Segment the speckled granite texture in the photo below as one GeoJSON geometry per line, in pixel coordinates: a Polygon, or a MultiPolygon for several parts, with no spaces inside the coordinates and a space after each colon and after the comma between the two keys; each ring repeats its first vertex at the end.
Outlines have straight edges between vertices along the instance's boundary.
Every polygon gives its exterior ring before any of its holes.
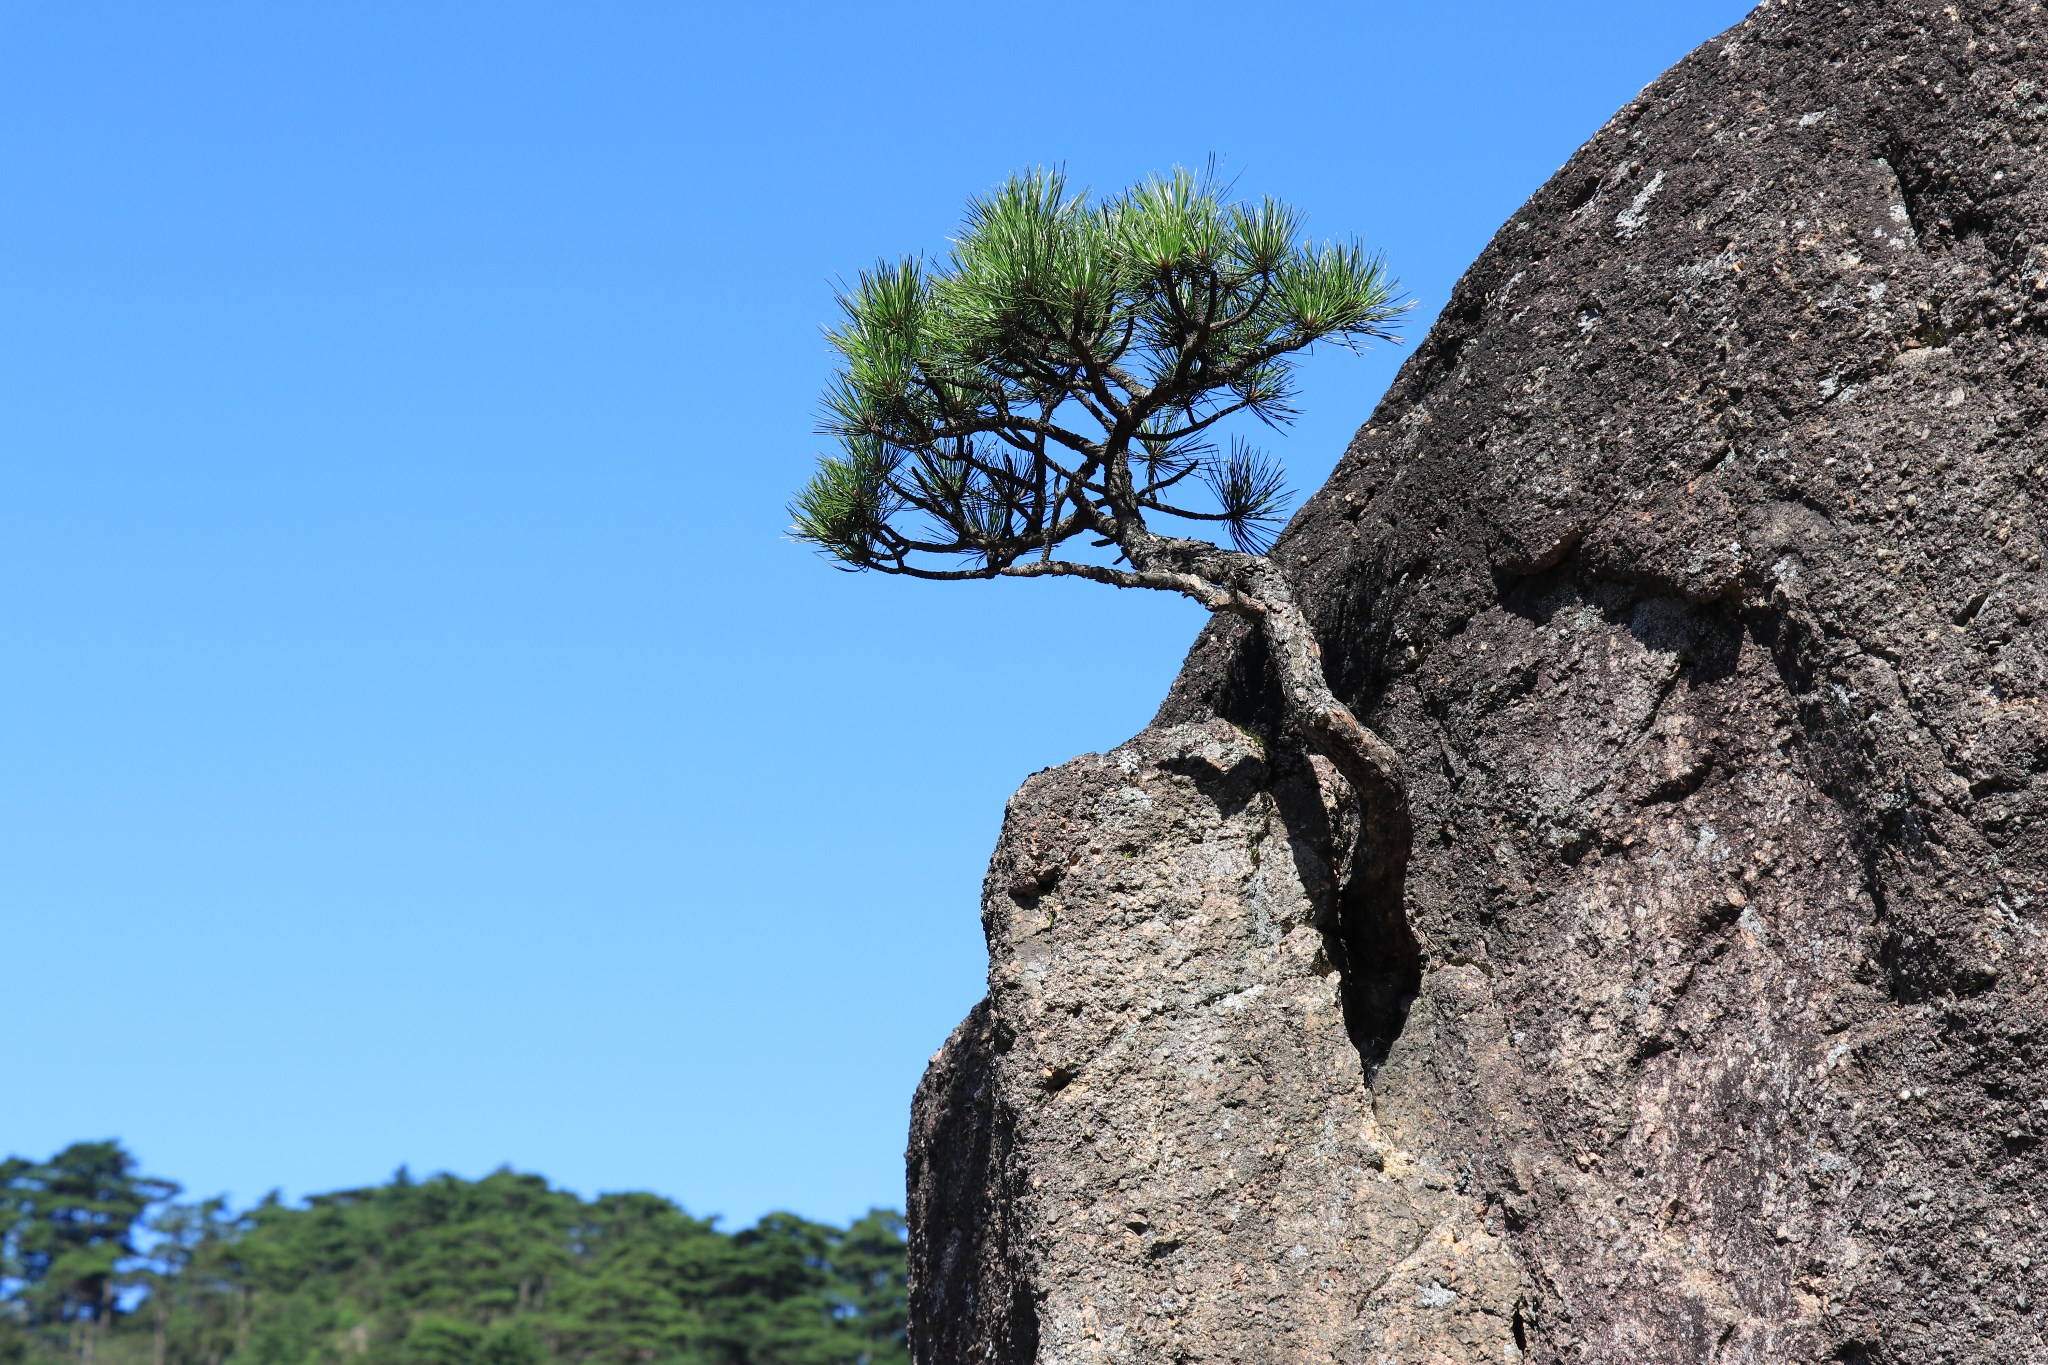
{"type": "Polygon", "coordinates": [[[2020,0],[1783,2],[1701,48],[1624,109],[1502,229],[1277,553],[1301,582],[1338,692],[1399,749],[1413,785],[1417,831],[1403,926],[1357,922],[1327,884],[1336,787],[1274,733],[1256,641],[1220,622],[1200,641],[1153,728],[1126,747],[1035,776],[1014,801],[986,891],[991,997],[942,1050],[918,1098],[911,1141],[914,1346],[923,1365],[975,1362],[1971,1362],[2048,1362],[2044,1324],[2043,773],[2048,767],[2041,527],[2033,499],[2048,477],[2048,15],[2020,0]]]}

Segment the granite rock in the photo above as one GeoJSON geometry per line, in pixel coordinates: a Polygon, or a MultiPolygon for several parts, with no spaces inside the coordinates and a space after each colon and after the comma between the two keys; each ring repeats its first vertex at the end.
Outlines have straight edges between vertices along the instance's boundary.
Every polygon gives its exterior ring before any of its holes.
{"type": "Polygon", "coordinates": [[[1340,786],[1270,724],[1276,714],[1256,639],[1220,620],[1200,640],[1153,727],[1126,747],[1035,776],[1013,802],[985,894],[991,996],[937,1058],[915,1106],[912,1147],[913,1342],[920,1361],[1864,1362],[2047,1361],[2044,1208],[2043,772],[2048,770],[2042,528],[2033,499],[2048,475],[2048,13],[2030,0],[1773,0],[1645,89],[1498,232],[1336,469],[1275,549],[1303,589],[1337,691],[1403,755],[1417,816],[1404,924],[1367,922],[1330,887],[1331,850],[1349,817],[1340,786]]]}

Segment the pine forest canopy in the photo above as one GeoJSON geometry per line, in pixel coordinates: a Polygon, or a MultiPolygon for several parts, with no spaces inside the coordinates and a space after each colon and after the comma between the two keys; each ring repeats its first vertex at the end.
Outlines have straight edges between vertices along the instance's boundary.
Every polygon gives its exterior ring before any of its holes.
{"type": "Polygon", "coordinates": [[[502,1171],[473,1182],[444,1175],[316,1196],[293,1208],[273,1197],[239,1214],[218,1200],[179,1204],[176,1184],[144,1178],[118,1143],[77,1143],[43,1163],[13,1157],[0,1164],[0,1365],[662,1365],[899,1365],[907,1361],[902,1220],[880,1209],[842,1229],[776,1213],[732,1235],[652,1194],[608,1194],[586,1201],[535,1176],[502,1171]]]}
{"type": "Polygon", "coordinates": [[[1227,202],[1211,172],[1176,170],[1096,203],[1051,170],[1015,175],[991,195],[972,200],[948,261],[881,263],[840,294],[841,324],[829,333],[840,367],[825,397],[822,431],[837,442],[792,504],[793,533],[846,568],[945,580],[1059,576],[1175,592],[1252,622],[1266,643],[1287,727],[1330,759],[1360,800],[1359,836],[1344,873],[1347,886],[1387,912],[1398,907],[1410,839],[1405,781],[1393,751],[1334,697],[1322,670],[1320,649],[1288,578],[1266,555],[1288,500],[1279,466],[1239,438],[1218,449],[1219,425],[1238,415],[1278,427],[1293,419],[1294,365],[1314,344],[1394,340],[1393,324],[1405,309],[1381,260],[1353,241],[1316,244],[1303,239],[1301,213],[1280,201],[1227,202]],[[1189,533],[1207,526],[1227,531],[1232,548],[1189,533]]]}

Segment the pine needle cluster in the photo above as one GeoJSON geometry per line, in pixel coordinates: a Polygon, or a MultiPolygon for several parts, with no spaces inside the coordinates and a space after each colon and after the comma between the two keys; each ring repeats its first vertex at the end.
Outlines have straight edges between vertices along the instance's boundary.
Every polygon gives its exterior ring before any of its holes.
{"type": "Polygon", "coordinates": [[[971,205],[948,260],[882,262],[840,293],[841,322],[828,334],[841,363],[825,400],[822,431],[836,442],[792,505],[793,534],[848,568],[954,580],[1053,570],[1055,551],[1080,537],[1129,557],[1152,515],[1222,526],[1240,553],[1264,554],[1286,513],[1290,494],[1278,463],[1240,438],[1217,442],[1217,425],[1241,414],[1275,428],[1294,419],[1295,362],[1316,343],[1393,339],[1392,324],[1405,309],[1380,259],[1354,240],[1316,244],[1303,238],[1301,212],[1277,200],[1231,201],[1210,171],[1173,171],[1098,202],[1051,169],[1019,174],[971,205]]]}

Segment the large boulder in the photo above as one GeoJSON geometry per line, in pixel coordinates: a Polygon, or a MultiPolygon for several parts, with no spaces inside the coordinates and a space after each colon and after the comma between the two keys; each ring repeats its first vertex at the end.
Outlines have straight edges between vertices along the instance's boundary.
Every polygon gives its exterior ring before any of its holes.
{"type": "Polygon", "coordinates": [[[2048,17],[2034,0],[1780,0],[1689,57],[1618,114],[1497,236],[1277,552],[1300,581],[1339,692],[1402,753],[1417,813],[1404,923],[1373,919],[1332,892],[1327,865],[1348,814],[1339,785],[1268,724],[1275,711],[1255,639],[1221,621],[1200,641],[1153,728],[1126,747],[1036,776],[1014,800],[985,895],[991,996],[938,1056],[916,1103],[911,1146],[914,1345],[921,1363],[1125,1361],[2011,1362],[2045,1360],[2043,905],[2048,663],[2036,494],[2048,478],[2048,17]]]}

